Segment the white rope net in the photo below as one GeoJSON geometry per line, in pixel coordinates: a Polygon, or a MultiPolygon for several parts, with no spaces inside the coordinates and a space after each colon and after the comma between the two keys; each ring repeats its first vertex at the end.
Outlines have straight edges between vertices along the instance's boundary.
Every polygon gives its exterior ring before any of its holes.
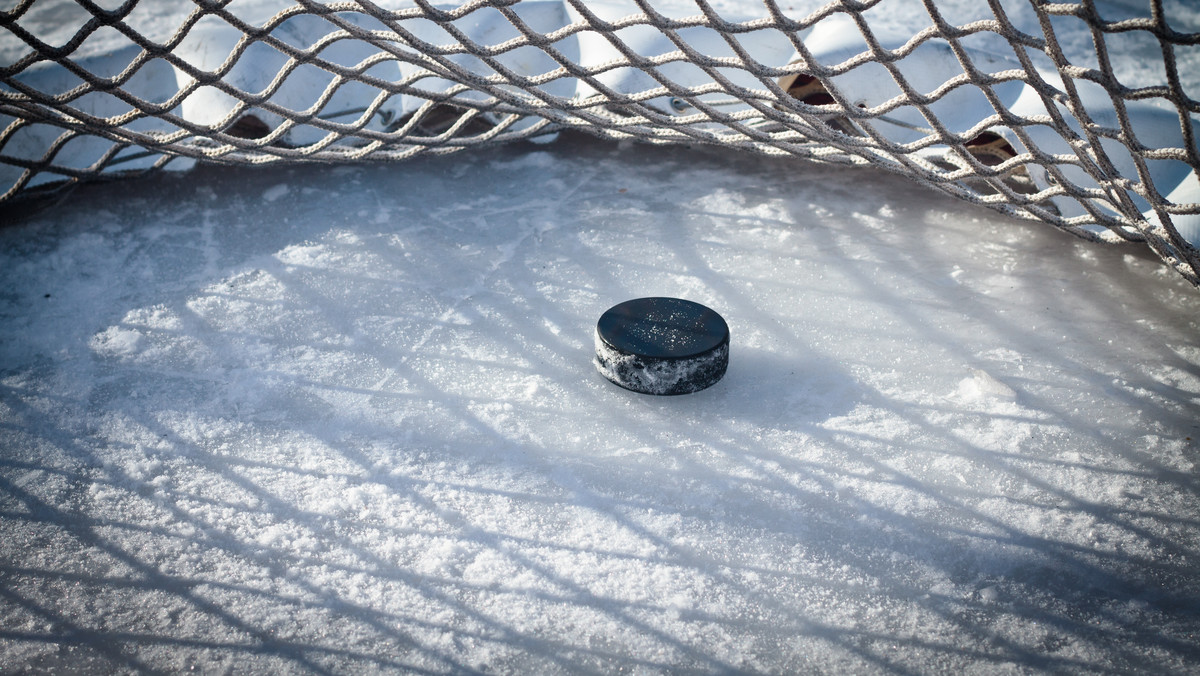
{"type": "Polygon", "coordinates": [[[389,161],[577,130],[612,139],[714,145],[835,163],[872,165],[899,173],[965,200],[1050,224],[1094,241],[1142,241],[1194,285],[1200,280],[1200,189],[1195,120],[1200,103],[1185,91],[1180,60],[1193,57],[1200,34],[1174,31],[1159,0],[1151,0],[1147,16],[1108,21],[1091,2],[1019,2],[1019,11],[1034,12],[1040,31],[1018,30],[1012,1],[979,0],[983,18],[958,25],[946,20],[936,0],[922,0],[928,28],[898,35],[877,19],[888,0],[839,0],[801,17],[767,0],[756,19],[730,20],[700,0],[692,17],[667,16],[647,0],[477,0],[450,7],[417,0],[404,9],[385,9],[366,0],[323,3],[300,0],[263,22],[248,23],[220,0],[199,0],[169,38],[153,40],[134,28],[143,0],[106,9],[88,0],[74,0],[87,14],[66,41],[55,45],[24,26],[35,13],[36,0],[23,0],[0,16],[11,57],[0,65],[0,206],[86,180],[161,169],[186,169],[198,161],[240,164],[389,161]],[[1148,83],[1119,78],[1108,43],[1135,34],[1158,45],[1148,83]],[[1080,22],[1092,45],[1084,59],[1067,52],[1058,33],[1065,20],[1080,22]],[[85,48],[99,37],[119,46],[97,54],[85,48]]]}

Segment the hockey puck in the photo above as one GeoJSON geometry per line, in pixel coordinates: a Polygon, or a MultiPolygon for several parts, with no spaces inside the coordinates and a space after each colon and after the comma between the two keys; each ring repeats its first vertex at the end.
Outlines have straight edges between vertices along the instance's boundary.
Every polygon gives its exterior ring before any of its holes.
{"type": "Polygon", "coordinates": [[[700,304],[676,298],[650,297],[626,301],[607,310],[598,320],[595,336],[595,367],[606,379],[628,390],[652,395],[674,395],[690,393],[705,389],[721,379],[727,370],[730,338],[729,326],[718,313],[700,304]]]}

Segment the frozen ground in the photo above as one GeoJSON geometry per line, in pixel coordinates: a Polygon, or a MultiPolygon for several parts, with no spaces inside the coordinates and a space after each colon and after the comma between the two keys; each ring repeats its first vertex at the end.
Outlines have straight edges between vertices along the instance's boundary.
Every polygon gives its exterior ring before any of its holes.
{"type": "MultiPolygon", "coordinates": [[[[1197,673],[1200,656],[1200,294],[1139,246],[1103,247],[963,204],[885,174],[711,150],[620,146],[568,135],[549,145],[519,145],[383,166],[214,169],[78,189],[61,205],[32,215],[0,210],[0,432],[0,672],[413,673],[1197,673]],[[593,325],[607,307],[629,298],[663,294],[695,299],[723,313],[733,333],[729,374],[709,391],[666,399],[633,394],[606,382],[591,366],[593,325]]],[[[1148,46],[1128,33],[1114,39],[1123,74],[1142,73],[1148,46]]],[[[178,15],[144,2],[143,29],[168,35],[178,15]]],[[[48,32],[62,29],[67,2],[41,2],[48,32]]],[[[1200,24],[1194,6],[1166,2],[1181,31],[1200,24]]],[[[1086,32],[1065,43],[1086,53],[1086,32]]],[[[944,3],[953,16],[973,1],[944,3]]]]}
{"type": "Polygon", "coordinates": [[[549,146],[515,146],[386,166],[249,170],[216,168],[77,190],[64,204],[0,229],[0,664],[34,672],[132,670],[222,673],[403,671],[552,673],[699,672],[1187,673],[1200,669],[1200,294],[1137,247],[1107,248],[961,204],[884,174],[725,152],[621,146],[568,136],[549,146]],[[711,390],[657,399],[608,384],[591,366],[593,323],[610,304],[657,293],[691,298],[721,311],[734,334],[729,374],[711,390]]]}

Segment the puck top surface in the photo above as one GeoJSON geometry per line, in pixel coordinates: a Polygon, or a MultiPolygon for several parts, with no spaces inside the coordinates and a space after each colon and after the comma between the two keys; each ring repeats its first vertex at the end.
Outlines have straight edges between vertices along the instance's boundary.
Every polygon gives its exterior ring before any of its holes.
{"type": "Polygon", "coordinates": [[[729,329],[723,318],[713,310],[697,303],[681,299],[664,297],[649,297],[626,301],[611,308],[602,315],[597,325],[598,336],[609,346],[621,352],[657,359],[684,359],[708,353],[729,340],[729,329]]]}

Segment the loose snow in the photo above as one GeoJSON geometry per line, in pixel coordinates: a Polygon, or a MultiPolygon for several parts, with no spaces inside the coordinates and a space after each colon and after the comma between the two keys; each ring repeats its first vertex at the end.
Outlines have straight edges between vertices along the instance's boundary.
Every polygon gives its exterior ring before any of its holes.
{"type": "Polygon", "coordinates": [[[518,146],[383,167],[208,168],[121,185],[84,187],[63,204],[4,229],[0,391],[3,662],[37,671],[88,670],[545,672],[678,671],[1187,671],[1197,668],[1200,420],[1200,297],[1149,255],[1091,244],[920,191],[890,175],[704,150],[645,148],[566,137],[536,152],[518,146]],[[727,377],[705,392],[666,399],[612,387],[591,366],[595,319],[622,299],[663,294],[719,307],[735,335],[727,377]]]}

